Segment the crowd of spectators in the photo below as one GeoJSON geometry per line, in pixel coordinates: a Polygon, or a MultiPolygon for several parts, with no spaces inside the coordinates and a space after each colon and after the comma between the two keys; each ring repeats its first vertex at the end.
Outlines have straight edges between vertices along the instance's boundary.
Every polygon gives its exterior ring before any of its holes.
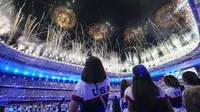
{"type": "Polygon", "coordinates": [[[68,99],[71,94],[72,96],[72,92],[70,91],[63,91],[47,90],[37,90],[27,89],[11,88],[1,88],[0,96],[0,100],[5,100],[3,101],[8,100],[9,102],[9,100],[13,101],[14,99],[14,101],[19,100],[59,100],[63,98],[64,98],[68,99]]]}
{"type": "MultiPolygon", "coordinates": [[[[44,100],[59,100],[63,98],[67,99],[71,99],[72,94],[74,87],[75,89],[75,84],[71,83],[62,82],[54,81],[48,81],[36,79],[29,78],[17,76],[5,76],[1,75],[0,78],[0,88],[1,86],[0,93],[0,100],[3,101],[25,101],[29,101],[33,100],[37,101],[44,100]]],[[[110,96],[113,96],[119,92],[119,86],[112,86],[111,89],[112,92],[111,92],[110,96]]]]}
{"type": "Polygon", "coordinates": [[[69,106],[69,102],[61,101],[63,102],[50,102],[46,103],[42,102],[32,103],[19,104],[7,105],[4,110],[6,111],[4,112],[66,112],[68,110],[69,106]]]}
{"type": "MultiPolygon", "coordinates": [[[[200,97],[200,80],[197,74],[193,72],[189,71],[182,74],[182,80],[178,80],[177,78],[172,75],[168,75],[163,77],[161,81],[153,82],[152,78],[146,68],[142,65],[138,65],[133,68],[133,78],[131,83],[129,80],[122,80],[120,86],[114,86],[116,90],[120,89],[120,91],[111,91],[109,79],[105,74],[105,72],[100,60],[95,57],[91,57],[87,59],[85,67],[81,76],[81,81],[74,86],[74,84],[61,83],[57,82],[52,82],[52,84],[48,84],[51,82],[43,82],[39,80],[37,84],[34,79],[33,82],[26,82],[26,80],[20,80],[14,78],[12,82],[8,82],[4,81],[6,79],[1,79],[2,83],[0,85],[5,86],[11,85],[14,86],[13,82],[16,82],[17,86],[19,86],[18,82],[25,83],[20,86],[28,87],[32,87],[33,85],[37,87],[53,87],[59,88],[62,90],[48,90],[32,89],[22,88],[23,89],[16,88],[12,88],[11,92],[9,88],[5,88],[0,92],[1,98],[7,98],[9,95],[9,92],[13,94],[9,96],[21,96],[19,99],[29,97],[36,98],[42,97],[55,98],[54,96],[61,98],[59,99],[65,98],[70,100],[72,102],[67,104],[67,108],[69,112],[76,112],[81,110],[81,112],[200,112],[200,100],[198,100],[200,97]],[[69,84],[74,91],[67,92],[61,88],[68,88],[69,84]],[[109,95],[115,97],[107,97],[109,95]],[[17,91],[14,94],[13,91],[17,91]],[[47,83],[47,86],[45,84],[47,83]],[[111,100],[108,99],[111,98],[111,100]]],[[[46,106],[50,104],[40,103],[35,104],[8,105],[5,109],[6,112],[10,112],[9,109],[12,108],[11,110],[24,110],[26,111],[18,111],[21,112],[30,112],[26,110],[31,106],[33,107],[37,106],[39,109],[43,109],[43,111],[35,111],[38,109],[34,107],[35,112],[46,112],[47,107],[52,107],[53,112],[57,112],[61,111],[61,104],[57,104],[55,103],[50,106],[46,106]]],[[[47,111],[50,112],[50,110],[47,111]]]]}
{"type": "Polygon", "coordinates": [[[50,89],[55,88],[60,89],[67,88],[69,90],[73,90],[73,89],[75,85],[76,84],[65,83],[59,82],[47,81],[43,81],[35,79],[26,79],[23,77],[9,77],[9,79],[6,77],[3,78],[2,76],[0,79],[1,84],[0,82],[0,86],[6,86],[4,85],[10,86],[14,86],[29,87],[45,88],[52,88],[50,89]]]}

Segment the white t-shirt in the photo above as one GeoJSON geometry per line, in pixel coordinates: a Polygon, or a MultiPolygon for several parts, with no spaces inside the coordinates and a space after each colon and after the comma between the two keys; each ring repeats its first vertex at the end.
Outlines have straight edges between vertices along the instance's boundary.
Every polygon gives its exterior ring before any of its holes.
{"type": "Polygon", "coordinates": [[[174,98],[179,97],[182,95],[181,89],[179,88],[171,87],[167,87],[169,88],[165,89],[165,91],[170,98],[174,98]]]}
{"type": "Polygon", "coordinates": [[[67,111],[68,105],[66,103],[62,103],[61,106],[61,111],[67,111]]]}
{"type": "Polygon", "coordinates": [[[122,105],[124,106],[120,106],[123,108],[121,109],[127,109],[128,107],[128,102],[126,97],[128,94],[128,90],[129,90],[133,87],[131,86],[130,86],[126,88],[124,92],[124,95],[122,103],[124,103],[122,105]]]}
{"type": "MultiPolygon", "coordinates": [[[[132,90],[132,86],[130,86],[126,88],[124,92],[124,96],[125,97],[128,95],[128,91],[132,90]]],[[[125,98],[124,99],[126,103],[126,98],[125,98]]]]}
{"type": "MultiPolygon", "coordinates": [[[[126,97],[130,100],[134,101],[135,99],[132,93],[132,87],[130,87],[126,89],[127,93],[126,92],[126,97]]],[[[158,98],[166,98],[167,95],[163,89],[159,88],[159,96],[156,97],[158,98]]]]}
{"type": "Polygon", "coordinates": [[[165,91],[169,97],[173,107],[177,108],[181,108],[182,106],[182,92],[180,88],[171,87],[167,87],[169,88],[165,89],[165,91]]]}
{"type": "MultiPolygon", "coordinates": [[[[79,81],[75,87],[75,89],[72,96],[72,100],[77,101],[81,103],[82,103],[82,110],[85,111],[95,110],[96,112],[96,110],[104,108],[102,102],[96,89],[96,87],[94,83],[87,83],[83,81],[79,81]]],[[[97,85],[101,94],[101,95],[104,99],[105,103],[107,103],[109,92],[110,94],[110,81],[108,77],[107,79],[106,79],[102,82],[101,83],[97,83],[97,85]]]]}

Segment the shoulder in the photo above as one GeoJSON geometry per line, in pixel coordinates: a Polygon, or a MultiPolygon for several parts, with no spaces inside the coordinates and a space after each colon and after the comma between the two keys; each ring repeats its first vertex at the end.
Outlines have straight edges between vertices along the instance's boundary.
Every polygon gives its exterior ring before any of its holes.
{"type": "Polygon", "coordinates": [[[200,88],[200,86],[195,86],[197,87],[193,86],[195,87],[191,87],[184,90],[182,94],[184,96],[189,93],[193,91],[195,91],[195,90],[200,88]]]}
{"type": "Polygon", "coordinates": [[[124,90],[128,93],[132,92],[132,87],[130,86],[128,87],[124,90]]]}
{"type": "Polygon", "coordinates": [[[126,94],[130,91],[132,91],[132,87],[130,86],[126,88],[124,92],[124,95],[128,95],[126,94]]]}
{"type": "Polygon", "coordinates": [[[185,94],[188,90],[189,89],[185,89],[182,93],[182,96],[186,95],[185,94]]]}
{"type": "Polygon", "coordinates": [[[110,80],[108,76],[104,81],[105,83],[110,84],[110,80]]]}
{"type": "Polygon", "coordinates": [[[165,91],[169,91],[171,88],[172,87],[168,87],[164,89],[165,91]]]}
{"type": "Polygon", "coordinates": [[[187,98],[189,94],[193,95],[191,94],[192,88],[188,88],[186,89],[182,92],[182,97],[184,105],[186,103],[185,99],[186,101],[186,96],[187,98]]]}
{"type": "Polygon", "coordinates": [[[85,84],[87,83],[81,80],[75,85],[80,85],[85,84]]]}
{"type": "Polygon", "coordinates": [[[86,83],[85,82],[81,80],[82,81],[79,81],[76,85],[74,90],[72,94],[72,100],[76,101],[81,102],[83,101],[84,89],[84,87],[86,83]]]}
{"type": "Polygon", "coordinates": [[[85,84],[86,86],[86,82],[85,82],[81,80],[76,84],[75,89],[76,90],[84,87],[85,84]]]}
{"type": "Polygon", "coordinates": [[[98,85],[103,86],[110,86],[110,79],[107,77],[103,82],[99,83],[98,84],[98,85]]]}
{"type": "Polygon", "coordinates": [[[167,95],[167,94],[164,89],[160,88],[159,86],[158,88],[159,92],[159,96],[157,97],[163,98],[161,97],[166,97],[167,95]]]}
{"type": "Polygon", "coordinates": [[[174,88],[170,87],[169,87],[165,89],[164,89],[167,94],[172,92],[173,90],[174,92],[174,88]]]}
{"type": "Polygon", "coordinates": [[[135,100],[134,99],[132,91],[132,87],[131,86],[127,88],[126,88],[125,92],[127,92],[125,94],[127,99],[131,100],[135,100]]]}

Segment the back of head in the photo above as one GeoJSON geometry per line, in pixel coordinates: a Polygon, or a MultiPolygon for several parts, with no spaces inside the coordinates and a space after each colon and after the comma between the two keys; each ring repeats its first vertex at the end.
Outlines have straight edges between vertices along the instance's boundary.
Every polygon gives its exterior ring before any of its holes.
{"type": "Polygon", "coordinates": [[[82,73],[81,79],[86,82],[89,83],[96,83],[103,82],[106,78],[106,73],[102,64],[101,60],[99,58],[92,56],[90,57],[86,60],[85,67],[82,73]]]}
{"type": "Polygon", "coordinates": [[[200,80],[196,74],[197,73],[190,71],[188,71],[182,74],[183,81],[187,83],[189,85],[193,86],[200,85],[200,80]]]}
{"type": "Polygon", "coordinates": [[[146,68],[142,65],[137,65],[132,69],[133,73],[133,95],[135,99],[136,103],[136,111],[141,112],[147,112],[151,111],[152,108],[157,108],[156,99],[156,98],[159,94],[159,90],[157,86],[154,84],[152,79],[149,73],[146,68]]]}
{"type": "Polygon", "coordinates": [[[193,87],[188,89],[184,91],[183,98],[183,103],[185,107],[187,110],[187,111],[192,112],[200,112],[200,86],[195,86],[197,87],[193,87]]]}
{"type": "Polygon", "coordinates": [[[129,80],[123,79],[120,84],[120,90],[121,98],[125,97],[124,96],[124,92],[127,87],[131,86],[131,82],[129,80]]]}
{"type": "Polygon", "coordinates": [[[163,79],[164,82],[166,86],[173,87],[178,87],[176,88],[180,87],[180,84],[177,78],[172,75],[167,75],[169,76],[165,76],[163,79]]]}

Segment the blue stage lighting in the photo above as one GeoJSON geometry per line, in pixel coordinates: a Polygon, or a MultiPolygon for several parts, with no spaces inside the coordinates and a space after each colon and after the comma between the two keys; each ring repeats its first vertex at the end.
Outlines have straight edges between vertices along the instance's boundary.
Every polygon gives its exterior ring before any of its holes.
{"type": "Polygon", "coordinates": [[[9,68],[9,66],[6,66],[5,68],[6,72],[9,68]]]}
{"type": "Polygon", "coordinates": [[[60,80],[60,77],[58,75],[57,79],[60,80]]]}
{"type": "Polygon", "coordinates": [[[47,80],[49,77],[50,76],[46,76],[47,80]]]}
{"type": "Polygon", "coordinates": [[[14,72],[17,73],[18,73],[18,69],[15,69],[14,72]]]}
{"type": "Polygon", "coordinates": [[[66,79],[67,78],[63,77],[63,81],[66,81],[66,79]]]}
{"type": "Polygon", "coordinates": [[[39,74],[39,77],[42,78],[43,76],[43,74],[39,74]]]}
{"type": "Polygon", "coordinates": [[[118,78],[116,78],[116,82],[120,82],[120,79],[118,78]]]}
{"type": "Polygon", "coordinates": [[[54,76],[51,77],[54,81],[56,77],[54,76]]]}
{"type": "Polygon", "coordinates": [[[24,71],[24,75],[27,75],[29,73],[26,71],[24,71]]]}
{"type": "Polygon", "coordinates": [[[35,73],[32,73],[33,78],[35,75],[35,73]]]}
{"type": "Polygon", "coordinates": [[[13,108],[9,108],[9,111],[12,112],[13,112],[13,108]]]}

